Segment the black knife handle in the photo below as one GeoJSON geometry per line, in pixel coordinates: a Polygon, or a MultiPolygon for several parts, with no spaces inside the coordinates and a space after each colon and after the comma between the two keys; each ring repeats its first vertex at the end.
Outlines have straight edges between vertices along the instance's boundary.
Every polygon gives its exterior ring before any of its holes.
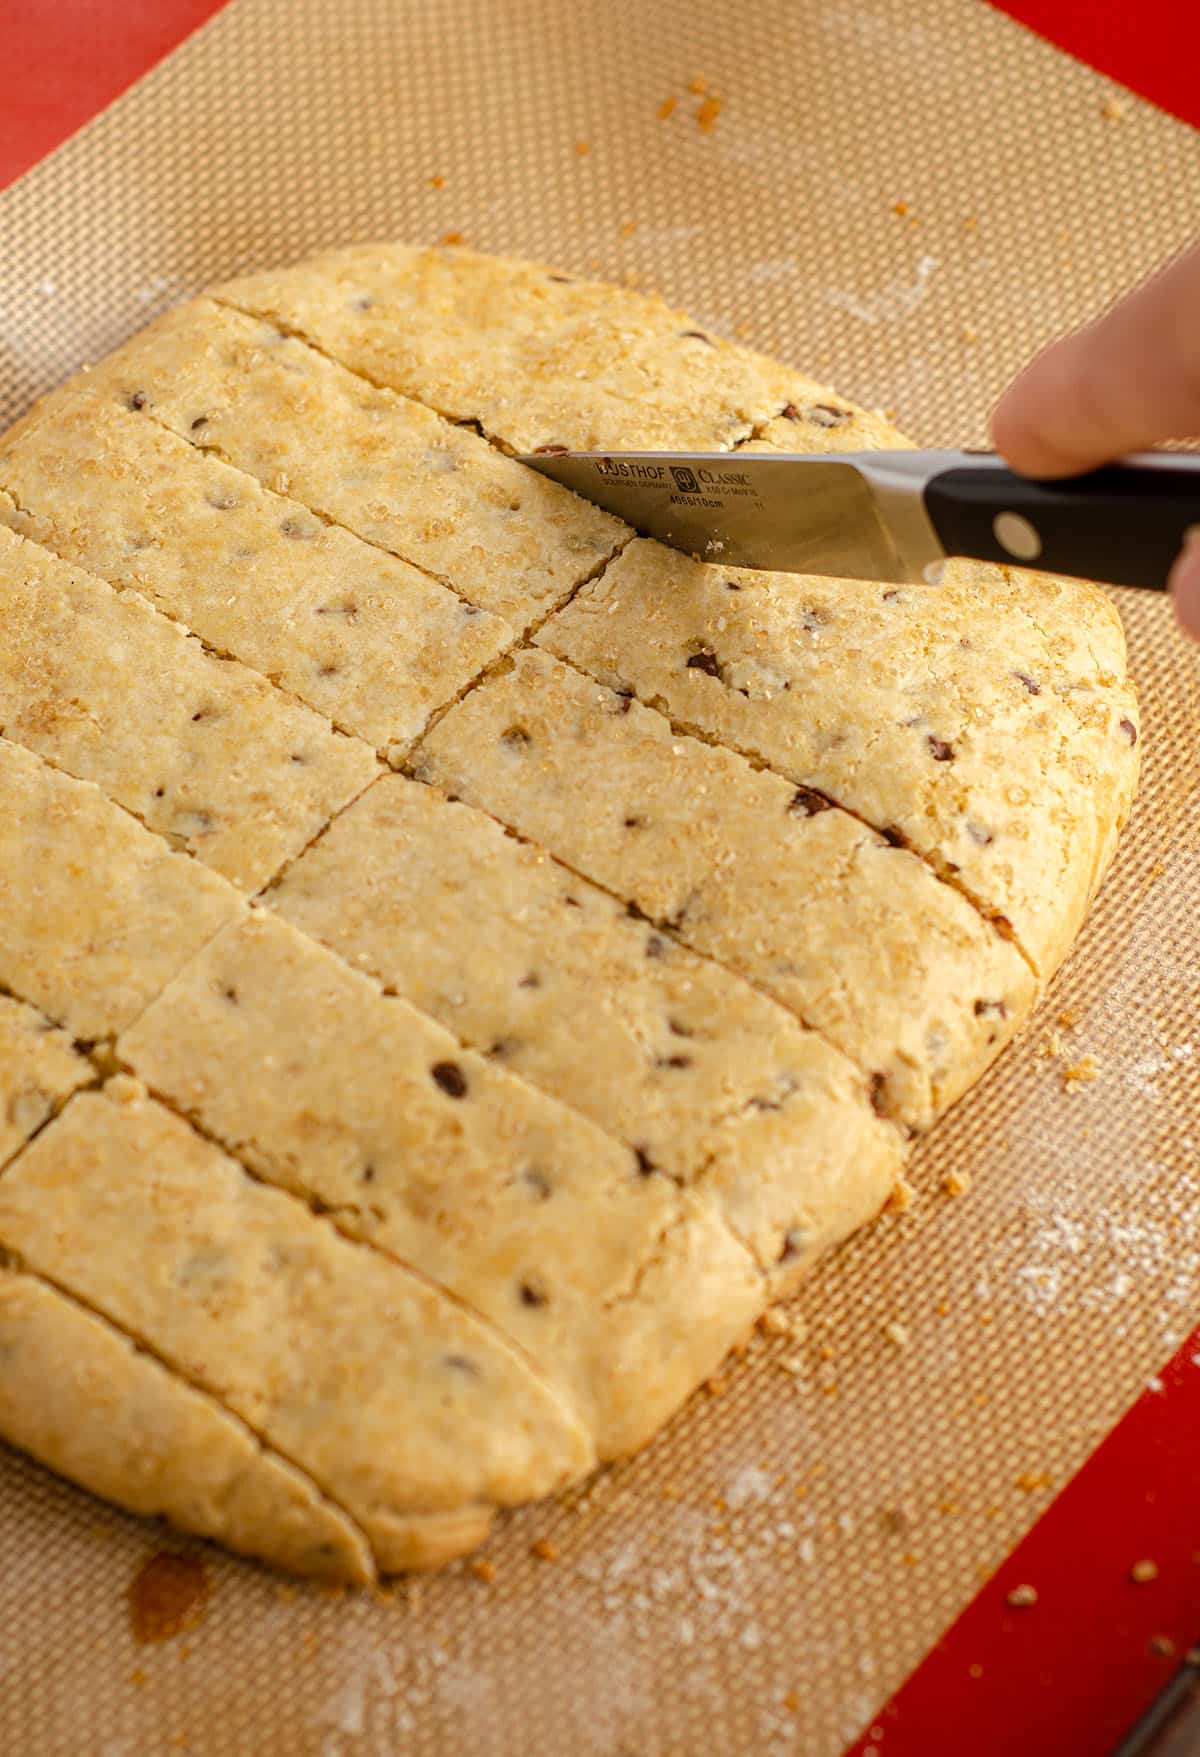
{"type": "Polygon", "coordinates": [[[1175,453],[1151,462],[1120,463],[1077,477],[1049,481],[1024,478],[996,463],[950,468],[927,481],[924,493],[926,511],[947,554],[1018,565],[1117,584],[1162,589],[1190,527],[1200,527],[1200,459],[1175,453]]]}

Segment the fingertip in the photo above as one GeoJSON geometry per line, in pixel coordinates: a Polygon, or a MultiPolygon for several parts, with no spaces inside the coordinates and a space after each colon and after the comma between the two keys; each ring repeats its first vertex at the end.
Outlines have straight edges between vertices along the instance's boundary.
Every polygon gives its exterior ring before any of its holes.
{"type": "Polygon", "coordinates": [[[991,412],[990,431],[994,448],[1016,473],[1035,478],[1053,478],[1076,474],[1093,460],[1063,447],[1057,436],[1055,415],[1060,401],[1053,383],[1060,358],[1059,348],[1050,348],[1037,358],[1009,387],[991,412]]]}
{"type": "Polygon", "coordinates": [[[1173,568],[1169,582],[1177,622],[1184,632],[1194,639],[1200,640],[1200,540],[1193,540],[1188,544],[1173,568]]]}

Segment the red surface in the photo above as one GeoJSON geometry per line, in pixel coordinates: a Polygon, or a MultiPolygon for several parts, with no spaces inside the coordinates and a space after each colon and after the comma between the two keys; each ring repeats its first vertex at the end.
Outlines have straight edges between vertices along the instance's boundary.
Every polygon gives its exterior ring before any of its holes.
{"type": "Polygon", "coordinates": [[[1200,126],[1200,7],[1195,0],[1071,0],[992,0],[993,4],[1085,62],[1194,125],[1200,126]]]}
{"type": "MultiPolygon", "coordinates": [[[[1163,1390],[1145,1394],[894,1698],[853,1751],[861,1757],[1102,1757],[1156,1694],[1200,1629],[1200,1506],[1194,1493],[1200,1454],[1199,1331],[1162,1374],[1163,1390]],[[1158,1579],[1138,1586],[1128,1571],[1142,1557],[1157,1562],[1158,1579]],[[1037,1605],[1019,1611],[1006,1597],[1019,1584],[1037,1588],[1037,1605]],[[1156,1655],[1148,1645],[1155,1636],[1174,1642],[1175,1656],[1156,1655]]],[[[9,182],[73,132],[219,8],[222,0],[0,0],[0,37],[6,56],[0,79],[0,186],[9,182]]],[[[1001,9],[1168,110],[1200,126],[1200,4],[1185,0],[1006,0],[1001,9]]]]}
{"type": "Polygon", "coordinates": [[[0,0],[0,187],[13,180],[101,110],[219,8],[223,0],[0,0]]]}
{"type": "Polygon", "coordinates": [[[1200,1501],[1196,1494],[1200,1400],[1199,1330],[1161,1373],[1161,1390],[1147,1390],[893,1699],[847,1757],[1041,1757],[1105,1757],[1171,1677],[1189,1646],[1200,1638],[1200,1501]],[[1023,1584],[1037,1590],[1037,1604],[1022,1609],[1009,1606],[1008,1594],[1023,1584]],[[1141,1559],[1157,1564],[1157,1579],[1137,1584],[1130,1570],[1141,1559]],[[1149,1643],[1165,1636],[1175,1651],[1156,1654],[1149,1643]]]}

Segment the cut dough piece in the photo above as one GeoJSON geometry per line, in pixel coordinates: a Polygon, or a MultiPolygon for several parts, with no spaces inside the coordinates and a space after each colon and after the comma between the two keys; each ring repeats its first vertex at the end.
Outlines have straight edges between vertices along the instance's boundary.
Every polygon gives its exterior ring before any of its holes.
{"type": "Polygon", "coordinates": [[[315,519],[307,510],[124,406],[90,394],[71,389],[48,396],[0,442],[0,521],[118,586],[135,588],[213,647],[244,661],[332,720],[379,748],[406,744],[420,734],[431,712],[454,699],[471,678],[514,640],[514,630],[417,569],[341,528],[315,519]]]}
{"type": "Polygon", "coordinates": [[[753,436],[736,446],[738,452],[772,450],[791,453],[848,452],[863,450],[905,448],[911,444],[882,411],[863,409],[826,390],[814,397],[812,383],[797,376],[792,392],[781,412],[757,428],[753,436]]]}
{"type": "Polygon", "coordinates": [[[72,1092],[96,1077],[91,1063],[75,1049],[69,1034],[56,1028],[39,1010],[0,993],[0,1166],[10,1158],[72,1092]]]}
{"type": "Polygon", "coordinates": [[[0,739],[0,984],[21,994],[80,1039],[91,1040],[113,1034],[129,1024],[207,939],[244,910],[237,892],[222,879],[168,845],[103,796],[94,785],[65,776],[21,746],[0,739]]]}
{"type": "Polygon", "coordinates": [[[380,771],[371,748],[342,734],[235,661],[217,659],[134,593],[121,593],[0,526],[0,600],[4,608],[4,639],[0,647],[0,732],[78,778],[93,782],[147,825],[248,892],[257,890],[380,771]]]}
{"type": "MultiPolygon", "coordinates": [[[[564,276],[539,264],[480,255],[469,250],[374,244],[335,250],[290,269],[254,274],[219,286],[215,296],[305,336],[348,367],[459,420],[478,420],[489,434],[519,453],[554,444],[576,449],[725,449],[788,406],[852,408],[825,387],[757,353],[711,336],[686,314],[657,297],[564,276]]],[[[861,426],[856,443],[904,443],[878,414],[861,426]]],[[[799,428],[793,450],[813,449],[804,440],[826,432],[817,419],[799,428]]]]}
{"type": "Polygon", "coordinates": [[[392,775],[368,791],[290,869],[271,896],[272,907],[482,1051],[635,1146],[641,1162],[718,1199],[720,1212],[766,1268],[785,1262],[792,1277],[804,1261],[803,1239],[831,1243],[877,1209],[894,1185],[903,1158],[898,1134],[872,1112],[862,1074],[824,1040],[751,986],[632,917],[612,898],[476,810],[402,777],[392,775]]]}
{"type": "Polygon", "coordinates": [[[361,1532],[299,1472],[262,1447],[247,1427],[209,1397],[177,1378],[112,1326],[54,1288],[26,1274],[0,1268],[0,1435],[83,1487],[137,1514],[167,1518],[173,1525],[295,1572],[362,1584],[374,1579],[373,1560],[361,1532]]]}
{"type": "Polygon", "coordinates": [[[639,540],[545,627],[538,642],[613,688],[628,688],[681,723],[759,759],[801,785],[816,788],[878,828],[898,834],[993,916],[1005,917],[1042,977],[1051,974],[1068,951],[1130,809],[1138,769],[1136,699],[1125,678],[1124,640],[1118,616],[1098,588],[1078,582],[951,562],[940,584],[892,586],[726,569],[703,564],[653,543],[639,540]]]}
{"type": "Polygon", "coordinates": [[[200,447],[212,448],[240,469],[452,585],[468,600],[523,629],[568,596],[573,587],[596,570],[630,533],[621,523],[548,480],[504,457],[475,434],[386,389],[381,390],[257,320],[201,298],[165,316],[78,382],[128,402],[200,447]]]}
{"type": "Polygon", "coordinates": [[[86,1302],[238,1415],[275,1450],[306,1473],[364,1529],[384,1572],[409,1565],[413,1514],[458,1515],[463,1508],[516,1502],[547,1494],[586,1471],[594,1460],[584,1434],[523,1361],[473,1316],[400,1266],[349,1242],[287,1195],[263,1187],[171,1113],[129,1091],[123,1079],[112,1093],[79,1095],[0,1178],[0,1239],[36,1272],[86,1302]]]}
{"type": "Polygon", "coordinates": [[[692,945],[749,977],[825,1035],[869,1076],[877,1107],[912,1127],[925,1127],[985,1069],[1030,1010],[1036,987],[1022,956],[916,857],[772,773],[756,771],[740,756],[673,733],[666,719],[538,651],[528,651],[483,684],[447,715],[417,748],[416,773],[500,818],[692,945]]]}
{"type": "Polygon", "coordinates": [[[263,1176],[319,1200],[346,1232],[386,1249],[470,1305],[525,1351],[579,1412],[603,1457],[630,1451],[645,1441],[748,1328],[766,1299],[760,1274],[718,1219],[662,1176],[643,1172],[634,1151],[470,1051],[403,1000],[389,997],[330,953],[263,910],[211,944],[119,1043],[118,1053],[149,1085],[191,1114],[263,1176]],[[668,1251],[678,1264],[652,1298],[641,1283],[641,1272],[668,1251]]]}

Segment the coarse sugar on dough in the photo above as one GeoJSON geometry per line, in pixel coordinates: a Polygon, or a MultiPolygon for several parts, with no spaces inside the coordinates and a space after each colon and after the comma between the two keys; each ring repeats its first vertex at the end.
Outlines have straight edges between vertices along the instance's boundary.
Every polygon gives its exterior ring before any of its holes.
{"type": "Polygon", "coordinates": [[[817,789],[879,829],[894,832],[992,914],[1006,918],[1043,979],[1054,972],[1072,942],[1130,809],[1138,768],[1136,697],[1126,680],[1120,619],[1100,590],[1085,583],[951,562],[938,585],[886,585],[719,568],[639,540],[543,628],[538,643],[614,688],[628,688],[681,724],[768,763],[796,783],[817,789]]]}
{"type": "Polygon", "coordinates": [[[493,675],[445,716],[416,750],[416,773],[500,818],[701,951],[739,971],[823,1033],[869,1077],[877,1107],[911,1127],[925,1127],[983,1071],[1028,1014],[1036,994],[1033,977],[1020,953],[921,861],[852,818],[733,753],[675,733],[661,715],[533,649],[493,675]]]}
{"type": "Polygon", "coordinates": [[[416,568],[302,507],[125,406],[90,393],[86,379],[45,398],[0,441],[0,521],[118,587],[134,588],[214,648],[252,666],[338,725],[380,749],[407,744],[421,733],[431,713],[451,700],[516,636],[511,627],[416,568]]]}
{"type": "Polygon", "coordinates": [[[126,1027],[203,943],[245,908],[237,892],[223,879],[169,846],[88,783],[66,776],[21,746],[0,740],[0,985],[22,996],[80,1039],[100,1039],[126,1027]]]}
{"type": "Polygon", "coordinates": [[[366,1584],[375,1576],[374,1562],[362,1532],[301,1473],[262,1445],[246,1426],[211,1397],[184,1382],[110,1324],[58,1290],[26,1273],[0,1268],[0,1431],[41,1461],[92,1492],[145,1517],[163,1516],[180,1528],[295,1572],[366,1584]]]}
{"type": "Polygon", "coordinates": [[[659,297],[568,276],[538,263],[488,256],[468,250],[369,243],[329,252],[298,267],[252,274],[215,288],[215,296],[305,337],[346,366],[459,420],[477,420],[489,435],[519,454],[554,444],[571,449],[726,449],[791,407],[801,419],[789,422],[795,450],[826,449],[831,411],[855,416],[855,445],[904,443],[881,415],[867,416],[823,385],[742,346],[720,339],[659,297]]]}
{"type": "Polygon", "coordinates": [[[572,588],[598,568],[630,534],[619,521],[498,452],[479,435],[388,389],[379,389],[271,326],[203,298],[169,313],[88,374],[83,382],[94,391],[127,403],[148,420],[157,420],[200,448],[212,449],[233,465],[450,584],[467,600],[523,629],[568,596],[572,588]]]}
{"type": "Polygon", "coordinates": [[[226,1406],[348,1513],[365,1532],[383,1570],[410,1565],[414,1520],[521,1501],[559,1488],[589,1468],[593,1455],[582,1431],[519,1356],[474,1316],[405,1268],[346,1240],[292,1197],[260,1185],[177,1117],[152,1101],[117,1102],[100,1093],[79,1095],[8,1169],[0,1183],[0,1241],[31,1268],[91,1306],[226,1406]]]}
{"type": "Polygon", "coordinates": [[[75,1049],[69,1034],[54,1026],[40,1011],[0,992],[0,1168],[72,1092],[96,1077],[91,1063],[75,1049]]]}
{"type": "Polygon", "coordinates": [[[716,1199],[719,1211],[764,1267],[793,1280],[813,1250],[841,1237],[882,1205],[901,1167],[900,1136],[874,1114],[860,1071],[789,1012],[735,976],[633,917],[614,899],[478,811],[401,776],[389,776],[358,799],[290,869],[271,895],[272,908],[505,1067],[562,1100],[634,1147],[640,1163],[716,1199]]]}
{"type": "Polygon", "coordinates": [[[643,1172],[632,1149],[468,1049],[438,1024],[262,910],[208,946],[118,1043],[118,1053],[148,1085],[194,1116],[264,1177],[318,1200],[344,1230],[394,1254],[483,1314],[533,1361],[577,1411],[603,1457],[628,1452],[644,1442],[752,1324],[766,1297],[757,1267],[716,1216],[667,1177],[643,1172]]]}
{"type": "Polygon", "coordinates": [[[258,889],[380,771],[371,747],[333,731],[328,723],[235,661],[213,658],[200,643],[133,593],[121,593],[0,525],[0,601],[3,605],[4,638],[0,645],[0,731],[79,779],[88,780],[156,831],[249,893],[258,889]]]}

